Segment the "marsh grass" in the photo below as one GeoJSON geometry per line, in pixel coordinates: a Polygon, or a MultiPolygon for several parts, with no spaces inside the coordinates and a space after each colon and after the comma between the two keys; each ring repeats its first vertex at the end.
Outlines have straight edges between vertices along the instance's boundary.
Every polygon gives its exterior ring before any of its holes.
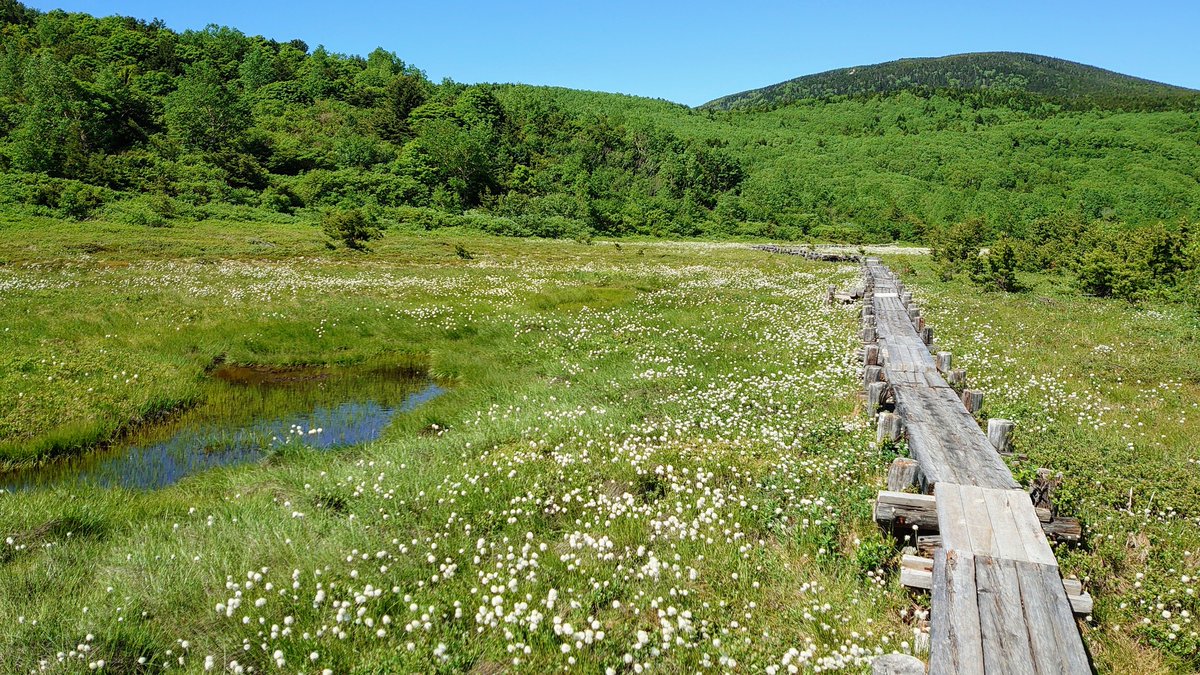
{"type": "MultiPolygon", "coordinates": [[[[396,420],[380,440],[330,453],[289,447],[256,464],[208,471],[154,492],[76,487],[0,495],[0,672],[77,671],[93,666],[112,672],[185,671],[270,672],[633,672],[865,670],[872,655],[893,650],[924,653],[926,598],[900,588],[894,572],[898,550],[871,522],[870,503],[897,448],[877,448],[857,405],[856,308],[822,306],[826,284],[851,284],[857,270],[714,244],[653,242],[625,245],[390,233],[367,255],[327,251],[316,229],[292,224],[181,223],[148,236],[141,227],[41,222],[0,224],[0,302],[6,315],[0,382],[2,438],[32,439],[98,416],[131,420],[147,401],[183,399],[214,362],[276,366],[379,363],[410,357],[451,390],[396,420]]],[[[1167,357],[1171,349],[1194,355],[1190,318],[1167,308],[1139,308],[1072,297],[1044,279],[1023,296],[979,295],[961,282],[938,282],[920,260],[905,260],[938,334],[988,393],[986,412],[1018,419],[1018,476],[1045,465],[1068,473],[1060,504],[1089,528],[1084,547],[1058,550],[1066,571],[1086,576],[1098,610],[1084,632],[1101,672],[1172,672],[1196,668],[1185,617],[1195,560],[1194,415],[1172,422],[1197,400],[1192,365],[1167,357]],[[1099,434],[1091,425],[1098,401],[1108,406],[1099,434]]]]}
{"type": "Polygon", "coordinates": [[[910,598],[873,565],[887,566],[865,505],[889,456],[869,447],[870,434],[854,411],[853,309],[821,307],[824,284],[848,282],[854,268],[800,264],[725,245],[649,243],[627,247],[458,235],[384,237],[369,255],[327,251],[319,233],[303,226],[265,224],[253,232],[217,223],[185,224],[154,232],[99,223],[58,227],[10,224],[0,244],[8,350],[0,390],[17,408],[3,413],[4,438],[20,443],[93,418],[133,419],[146,401],[183,398],[219,363],[281,368],[303,365],[388,363],[407,358],[450,387],[447,394],[397,418],[379,441],[328,453],[287,446],[254,465],[213,470],[153,492],[75,487],[0,495],[0,532],[6,539],[0,595],[0,647],[12,672],[99,667],[109,670],[174,669],[277,670],[356,672],[512,671],[811,667],[860,669],[878,651],[920,651],[910,598]],[[86,537],[54,526],[65,514],[86,525],[86,537]]]}

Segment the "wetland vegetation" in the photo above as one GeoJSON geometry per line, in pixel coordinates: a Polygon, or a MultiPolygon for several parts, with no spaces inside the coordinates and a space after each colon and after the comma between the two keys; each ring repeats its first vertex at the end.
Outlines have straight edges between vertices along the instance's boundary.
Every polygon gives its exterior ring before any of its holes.
{"type": "MultiPolygon", "coordinates": [[[[871,522],[870,503],[896,450],[874,447],[874,432],[856,409],[855,308],[823,305],[826,285],[852,283],[857,269],[713,243],[565,242],[463,236],[386,236],[371,255],[327,250],[319,232],[289,225],[257,232],[212,223],[164,230],[165,240],[145,239],[136,227],[7,229],[3,239],[6,331],[5,398],[22,402],[28,433],[50,433],[57,412],[138,411],[150,392],[180,398],[219,354],[229,363],[330,364],[356,369],[404,353],[447,392],[396,417],[377,441],[330,452],[298,444],[261,461],[202,472],[153,492],[72,484],[0,495],[4,575],[0,583],[0,643],[13,672],[86,668],[224,670],[449,671],[505,667],[534,673],[557,668],[861,669],[876,652],[925,650],[925,600],[898,585],[895,548],[871,522]],[[80,335],[68,351],[53,326],[80,335]],[[110,250],[80,253],[103,239],[110,250]]],[[[1067,475],[1059,509],[1085,521],[1084,543],[1057,549],[1065,572],[1085,579],[1098,604],[1083,631],[1101,672],[1181,672],[1196,667],[1197,490],[1195,316],[1179,305],[1080,298],[1056,276],[1021,275],[1026,293],[980,295],[964,277],[946,281],[928,258],[896,257],[942,337],[987,394],[985,413],[1017,419],[1015,474],[1025,480],[1042,465],[1067,475]]]]}
{"type": "Polygon", "coordinates": [[[1084,523],[1084,541],[1055,548],[1064,574],[1079,576],[1096,602],[1081,631],[1101,674],[1200,672],[1200,453],[1200,237],[1200,120],[1195,93],[1042,57],[991,54],[890,63],[855,81],[836,70],[699,109],[630,96],[517,85],[437,83],[390,51],[347,56],[218,27],[175,33],[160,22],[34,10],[0,1],[0,487],[0,646],[0,672],[373,672],[863,672],[876,654],[928,650],[928,600],[898,583],[899,544],[871,521],[871,502],[900,447],[879,446],[862,410],[857,308],[824,304],[827,287],[854,284],[858,268],[754,251],[740,242],[778,240],[929,246],[933,256],[882,253],[916,295],[939,340],[986,395],[982,414],[1016,420],[1010,468],[1026,484],[1042,466],[1064,475],[1056,507],[1084,523]],[[994,69],[1015,58],[1021,68],[996,81],[994,69]]]}

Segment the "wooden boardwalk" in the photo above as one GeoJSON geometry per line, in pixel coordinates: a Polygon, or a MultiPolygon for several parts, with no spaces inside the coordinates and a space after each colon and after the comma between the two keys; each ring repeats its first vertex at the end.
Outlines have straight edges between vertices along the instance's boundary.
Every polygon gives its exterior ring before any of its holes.
{"type": "MultiPolygon", "coordinates": [[[[912,571],[912,578],[925,579],[932,592],[930,674],[1092,673],[1089,660],[1074,619],[1072,604],[1083,604],[1078,592],[1070,600],[1037,511],[967,407],[978,404],[979,395],[966,392],[961,396],[946,381],[949,356],[941,366],[928,347],[933,335],[897,278],[874,257],[864,262],[864,374],[872,416],[880,404],[890,401],[899,419],[880,420],[881,435],[886,422],[897,422],[919,467],[912,481],[933,498],[889,492],[895,508],[911,509],[909,525],[939,531],[941,544],[933,552],[932,565],[912,571]],[[931,500],[937,518],[928,511],[931,500]]],[[[927,559],[906,555],[918,567],[927,559]]]]}

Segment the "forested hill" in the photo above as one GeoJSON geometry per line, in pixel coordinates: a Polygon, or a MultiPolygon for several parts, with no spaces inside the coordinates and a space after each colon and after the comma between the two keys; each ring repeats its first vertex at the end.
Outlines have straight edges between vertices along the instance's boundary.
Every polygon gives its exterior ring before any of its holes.
{"type": "Polygon", "coordinates": [[[895,93],[899,91],[982,90],[1033,95],[1071,107],[1090,107],[1145,110],[1200,106],[1200,91],[1193,90],[1143,79],[1057,58],[1016,52],[981,52],[933,58],[908,58],[879,64],[837,69],[800,77],[780,83],[720,98],[705,104],[703,108],[725,109],[774,107],[803,99],[895,93]]]}
{"type": "MultiPolygon", "coordinates": [[[[633,236],[800,239],[857,243],[958,241],[956,251],[969,251],[1002,238],[1023,242],[1023,258],[1030,269],[1081,264],[1090,250],[1114,258],[1096,269],[1144,271],[1139,251],[1193,251],[1200,258],[1200,239],[1189,224],[1200,219],[1200,108],[1156,110],[1076,109],[1033,94],[993,95],[994,89],[915,88],[858,97],[811,98],[768,109],[699,110],[661,100],[558,88],[430,81],[420,69],[382,48],[363,56],[336,54],[300,41],[273,41],[223,26],[176,33],[159,22],[54,11],[42,13],[0,0],[0,228],[7,223],[121,223],[153,229],[219,219],[254,236],[256,222],[367,224],[395,230],[473,229],[502,235],[590,238],[633,236]]],[[[1161,87],[1073,65],[1094,79],[1072,79],[1080,97],[1114,83],[1112,92],[1167,91],[1161,87]]],[[[1171,276],[1163,267],[1107,292],[1132,295],[1171,276]]],[[[1025,83],[1046,82],[1026,70],[1025,83]]]]}

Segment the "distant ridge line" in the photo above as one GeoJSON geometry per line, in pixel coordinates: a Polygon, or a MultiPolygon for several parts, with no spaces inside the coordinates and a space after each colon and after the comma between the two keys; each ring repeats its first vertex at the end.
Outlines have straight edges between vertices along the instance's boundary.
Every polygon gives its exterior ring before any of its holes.
{"type": "Polygon", "coordinates": [[[938,57],[911,57],[876,64],[852,66],[824,71],[721,97],[699,106],[704,109],[734,109],[780,106],[800,100],[836,96],[884,95],[901,91],[954,90],[1015,91],[1065,102],[1087,103],[1101,107],[1159,107],[1200,100],[1200,91],[1121,73],[1065,59],[1019,52],[998,51],[965,53],[938,57]]]}

